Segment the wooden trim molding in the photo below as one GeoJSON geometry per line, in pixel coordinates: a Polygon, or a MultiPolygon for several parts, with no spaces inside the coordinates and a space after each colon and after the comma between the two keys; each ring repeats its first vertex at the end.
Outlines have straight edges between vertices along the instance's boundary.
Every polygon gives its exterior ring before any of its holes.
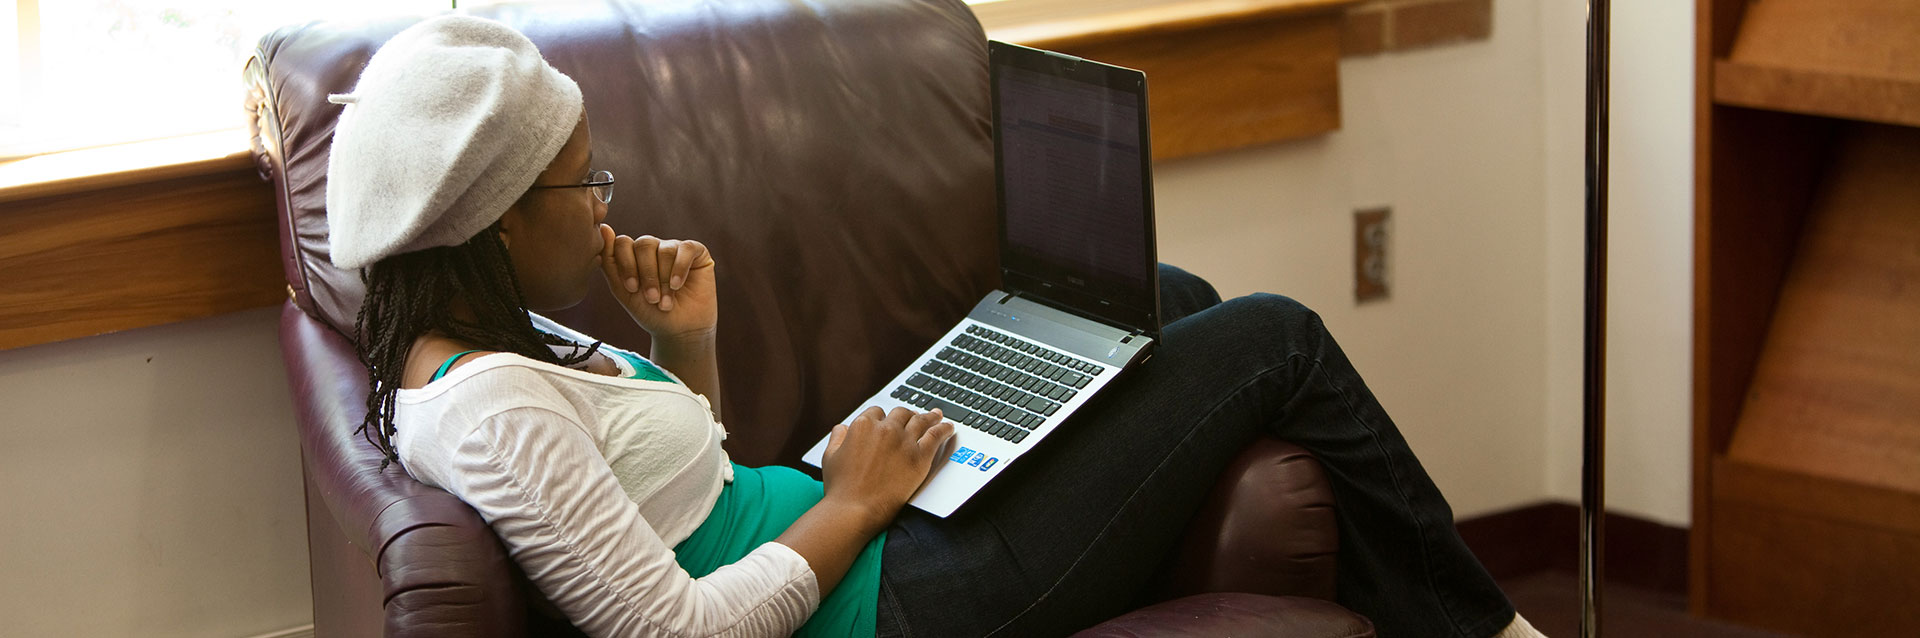
{"type": "Polygon", "coordinates": [[[988,31],[989,38],[1019,43],[1142,70],[1148,76],[1154,159],[1165,160],[1323,134],[1340,128],[1338,76],[1344,9],[1357,0],[1269,0],[1260,2],[1209,0],[988,31]]]}
{"type": "Polygon", "coordinates": [[[1350,57],[1367,56],[1392,51],[1405,51],[1458,43],[1485,40],[1491,37],[1493,25],[1492,0],[1371,0],[1348,9],[1343,27],[1343,54],[1350,57]]]}
{"type": "Polygon", "coordinates": [[[1217,26],[1319,14],[1342,9],[1361,0],[1202,0],[1110,13],[1105,13],[990,29],[989,38],[1054,50],[1110,43],[1117,40],[1131,40],[1154,35],[1175,35],[1217,26]]]}
{"type": "Polygon", "coordinates": [[[1166,160],[1320,135],[1340,128],[1338,60],[1343,56],[1365,56],[1490,38],[1493,25],[1492,0],[1200,0],[987,29],[989,37],[1144,70],[1149,78],[1155,160],[1166,160]]]}
{"type": "Polygon", "coordinates": [[[0,289],[0,350],[210,316],[277,303],[286,296],[278,255],[272,191],[249,164],[212,174],[167,178],[6,202],[0,214],[0,273],[7,273],[0,289]]]}

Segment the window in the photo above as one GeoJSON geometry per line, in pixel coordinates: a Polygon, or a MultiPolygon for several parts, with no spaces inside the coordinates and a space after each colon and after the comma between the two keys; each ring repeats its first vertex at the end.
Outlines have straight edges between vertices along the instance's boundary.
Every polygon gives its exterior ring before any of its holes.
{"type": "MultiPolygon", "coordinates": [[[[444,10],[454,3],[445,0],[0,0],[0,121],[0,162],[57,151],[244,128],[240,74],[259,37],[280,26],[318,19],[349,19],[444,10]]],[[[1172,0],[967,0],[989,27],[1164,3],[1172,0]]],[[[468,0],[467,6],[490,4],[501,0],[468,0]]]]}
{"type": "Polygon", "coordinates": [[[314,19],[336,19],[412,11],[427,12],[447,6],[445,0],[353,0],[259,1],[219,0],[0,0],[0,135],[0,161],[54,151],[231,129],[242,126],[240,73],[258,38],[278,26],[314,19]]]}

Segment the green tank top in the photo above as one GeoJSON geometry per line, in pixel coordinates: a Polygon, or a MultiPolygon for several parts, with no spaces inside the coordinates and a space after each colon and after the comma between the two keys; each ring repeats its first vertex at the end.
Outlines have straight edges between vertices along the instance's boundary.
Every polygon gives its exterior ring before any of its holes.
{"type": "MultiPolygon", "coordinates": [[[[750,468],[734,464],[734,480],[724,486],[711,514],[686,540],[674,548],[677,562],[696,579],[741,559],[760,545],[774,540],[823,496],[823,484],[800,471],[782,466],[750,468]]],[[[822,598],[820,607],[793,636],[811,638],[869,637],[876,634],[882,551],[886,536],[884,531],[865,546],[837,587],[822,598]]]]}
{"type": "MultiPolygon", "coordinates": [[[[623,378],[674,383],[673,379],[657,366],[648,360],[633,353],[603,345],[601,351],[611,353],[628,363],[635,373],[623,378]]],[[[437,380],[445,375],[456,361],[462,357],[481,350],[469,350],[455,354],[443,362],[430,378],[429,382],[437,380]]]]}

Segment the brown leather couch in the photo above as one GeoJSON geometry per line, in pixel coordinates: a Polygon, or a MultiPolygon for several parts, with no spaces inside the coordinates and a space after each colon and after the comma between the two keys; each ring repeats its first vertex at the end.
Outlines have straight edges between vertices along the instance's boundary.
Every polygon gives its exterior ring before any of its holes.
{"type": "MultiPolygon", "coordinates": [[[[973,300],[997,285],[993,180],[983,32],[961,0],[672,0],[643,4],[611,1],[490,7],[472,12],[511,24],[533,38],[550,61],[582,84],[595,140],[596,162],[620,180],[608,222],[627,232],[703,239],[721,263],[722,357],[730,454],[741,464],[794,464],[810,444],[966,312],[973,300]]],[[[369,55],[419,16],[350,24],[319,23],[287,27],[264,38],[246,70],[258,168],[276,189],[289,301],[282,312],[281,337],[301,431],[316,631],[321,636],[521,636],[577,633],[531,609],[531,589],[478,514],[455,498],[381,464],[378,454],[353,431],[363,415],[367,378],[348,341],[362,290],[357,275],[330,267],[324,209],[325,173],[337,108],[324,96],[349,90],[369,55]]],[[[1166,585],[1144,608],[1090,629],[1086,635],[1372,636],[1368,621],[1332,603],[1336,541],[1331,498],[1318,462],[1293,445],[1267,440],[1248,450],[1224,476],[1182,546],[1166,558],[1166,585]]],[[[557,319],[609,341],[645,352],[647,338],[602,290],[557,319]]]]}

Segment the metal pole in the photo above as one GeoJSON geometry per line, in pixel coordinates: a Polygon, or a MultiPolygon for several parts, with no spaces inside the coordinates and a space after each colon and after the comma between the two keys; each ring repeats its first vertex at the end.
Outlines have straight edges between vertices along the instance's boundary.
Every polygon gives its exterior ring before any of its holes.
{"type": "Polygon", "coordinates": [[[1582,612],[1581,637],[1598,638],[1601,634],[1604,538],[1605,378],[1605,340],[1607,249],[1610,16],[1609,0],[1588,0],[1586,136],[1586,243],[1583,450],[1580,575],[1582,612]]]}

